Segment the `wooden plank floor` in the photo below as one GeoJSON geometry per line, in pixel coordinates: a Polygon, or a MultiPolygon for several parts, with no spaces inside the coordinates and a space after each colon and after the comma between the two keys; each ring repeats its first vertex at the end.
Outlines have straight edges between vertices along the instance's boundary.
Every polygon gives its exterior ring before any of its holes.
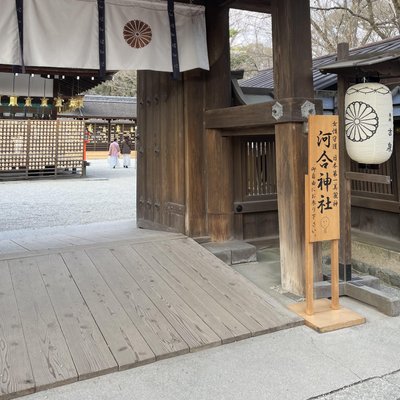
{"type": "Polygon", "coordinates": [[[0,400],[4,400],[52,387],[190,352],[301,324],[301,320],[265,293],[192,240],[180,235],[157,233],[110,241],[104,233],[100,241],[73,242],[64,236],[55,237],[46,245],[43,237],[38,240],[23,238],[13,244],[4,242],[0,262],[0,400]]]}

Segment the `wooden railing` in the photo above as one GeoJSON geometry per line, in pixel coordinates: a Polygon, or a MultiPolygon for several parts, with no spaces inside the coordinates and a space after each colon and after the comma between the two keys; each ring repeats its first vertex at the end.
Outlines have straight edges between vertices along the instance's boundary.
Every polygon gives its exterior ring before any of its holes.
{"type": "Polygon", "coordinates": [[[390,183],[386,184],[353,180],[352,183],[352,205],[367,208],[398,213],[400,213],[400,142],[400,135],[397,134],[394,140],[394,150],[390,159],[386,162],[379,165],[377,169],[368,169],[360,168],[358,164],[353,161],[351,165],[351,171],[366,173],[373,175],[381,175],[390,177],[390,183]]]}
{"type": "Polygon", "coordinates": [[[360,167],[358,163],[352,161],[351,171],[356,172],[367,173],[373,175],[385,175],[391,177],[391,181],[390,184],[385,184],[370,182],[352,180],[352,193],[358,192],[363,193],[367,197],[377,197],[375,196],[383,197],[394,200],[397,200],[397,194],[395,191],[395,185],[393,180],[394,172],[393,163],[394,165],[394,159],[392,159],[387,162],[383,164],[379,165],[377,169],[367,169],[360,167]]]}

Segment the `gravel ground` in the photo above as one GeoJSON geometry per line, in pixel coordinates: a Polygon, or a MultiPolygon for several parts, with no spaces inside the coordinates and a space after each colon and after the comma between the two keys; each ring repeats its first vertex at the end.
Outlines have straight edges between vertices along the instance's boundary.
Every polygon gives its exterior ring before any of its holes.
{"type": "Polygon", "coordinates": [[[112,170],[105,159],[100,160],[91,160],[87,172],[87,178],[78,178],[38,180],[3,182],[0,183],[0,231],[4,231],[24,229],[33,229],[45,227],[85,224],[97,222],[131,219],[136,218],[136,160],[132,160],[131,167],[127,169],[120,167],[112,170]]]}

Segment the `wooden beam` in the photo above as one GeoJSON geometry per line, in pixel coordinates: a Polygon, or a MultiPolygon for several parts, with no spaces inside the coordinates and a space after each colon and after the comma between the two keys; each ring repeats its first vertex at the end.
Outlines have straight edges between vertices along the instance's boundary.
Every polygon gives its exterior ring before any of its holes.
{"type": "Polygon", "coordinates": [[[398,201],[388,200],[376,198],[368,198],[364,196],[359,196],[355,194],[351,196],[352,206],[377,210],[390,212],[400,214],[400,204],[398,201]]]}
{"type": "Polygon", "coordinates": [[[348,171],[345,174],[346,179],[359,181],[376,183],[385,184],[391,184],[391,177],[389,176],[373,174],[364,173],[348,171]]]}
{"type": "Polygon", "coordinates": [[[259,127],[248,127],[244,130],[243,128],[235,129],[227,129],[221,130],[221,135],[224,136],[238,137],[249,136],[256,136],[275,135],[275,130],[274,126],[261,126],[259,127]]]}
{"type": "Polygon", "coordinates": [[[234,202],[234,211],[239,214],[259,212],[274,211],[278,210],[277,202],[277,198],[268,200],[248,201],[240,201],[234,202]]]}
{"type": "Polygon", "coordinates": [[[239,106],[221,109],[209,110],[205,112],[205,125],[207,129],[228,129],[249,128],[273,126],[277,124],[292,122],[306,122],[307,118],[302,115],[302,107],[307,101],[312,102],[318,111],[322,111],[322,104],[320,100],[316,101],[312,98],[289,98],[274,102],[262,103],[239,106]],[[282,114],[280,117],[279,110],[281,110],[282,114]]]}
{"type": "Polygon", "coordinates": [[[221,3],[222,6],[228,6],[231,8],[263,13],[271,13],[271,0],[226,0],[221,3]]]}

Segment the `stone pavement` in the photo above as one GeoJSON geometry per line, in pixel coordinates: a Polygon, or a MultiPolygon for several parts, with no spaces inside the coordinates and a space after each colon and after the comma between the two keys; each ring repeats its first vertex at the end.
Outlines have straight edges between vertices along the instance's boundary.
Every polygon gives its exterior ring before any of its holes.
{"type": "Polygon", "coordinates": [[[136,217],[136,205],[135,201],[136,193],[136,159],[132,160],[131,167],[127,169],[120,167],[116,169],[110,169],[106,159],[90,161],[91,165],[87,169],[87,178],[50,179],[0,182],[0,231],[27,229],[35,229],[43,227],[74,225],[106,221],[131,219],[136,217]]]}
{"type": "Polygon", "coordinates": [[[398,400],[400,397],[400,372],[396,372],[387,374],[381,377],[369,379],[336,391],[325,396],[317,397],[317,399],[332,400],[334,399],[339,400],[366,399],[385,400],[395,399],[398,400]]]}
{"type": "Polygon", "coordinates": [[[249,339],[221,347],[186,355],[130,370],[76,383],[25,397],[26,400],[70,400],[74,399],[97,400],[202,400],[210,399],[231,400],[332,399],[380,399],[390,400],[400,399],[400,319],[384,316],[373,309],[350,299],[342,298],[341,303],[366,316],[368,322],[364,325],[325,334],[319,334],[304,326],[249,339]]]}

